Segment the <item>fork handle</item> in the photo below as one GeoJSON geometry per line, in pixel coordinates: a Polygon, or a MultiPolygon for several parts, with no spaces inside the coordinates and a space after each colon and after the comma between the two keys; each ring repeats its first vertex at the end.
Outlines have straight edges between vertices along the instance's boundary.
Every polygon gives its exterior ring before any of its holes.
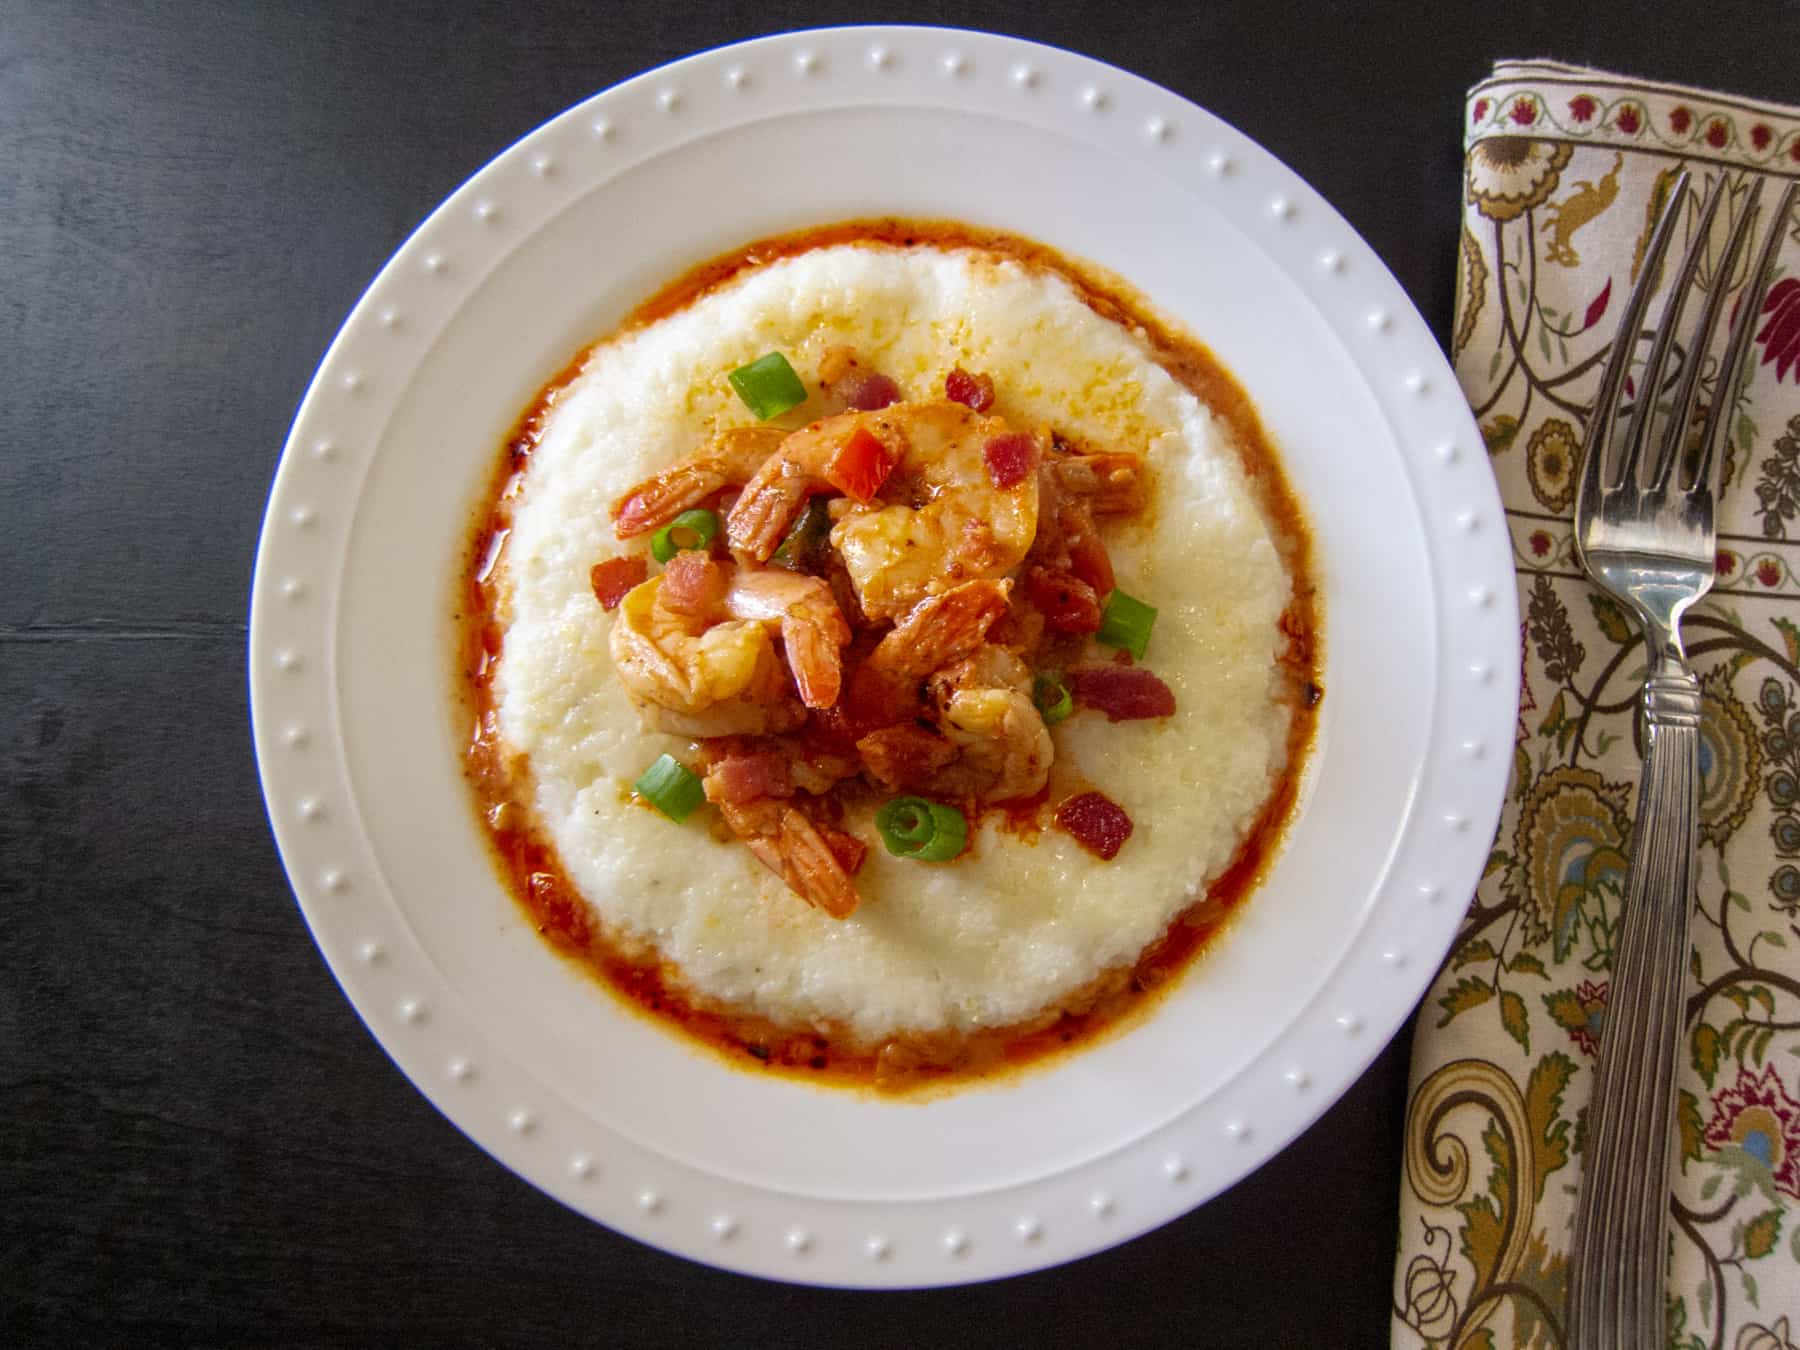
{"type": "Polygon", "coordinates": [[[1649,643],[1656,657],[1643,695],[1647,730],[1637,803],[1633,847],[1592,1100],[1585,1172],[1576,1211],[1568,1306],[1568,1344],[1578,1350],[1663,1345],[1669,1218],[1669,1167],[1676,1059],[1682,1024],[1697,825],[1700,686],[1683,659],[1677,638],[1649,643]]]}

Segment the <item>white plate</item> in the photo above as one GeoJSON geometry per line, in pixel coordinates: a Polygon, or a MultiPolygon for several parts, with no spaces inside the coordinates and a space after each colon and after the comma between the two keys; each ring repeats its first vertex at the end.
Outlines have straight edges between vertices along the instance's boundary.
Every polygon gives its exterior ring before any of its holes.
{"type": "Polygon", "coordinates": [[[323,954],[374,1035],[427,1096],[476,1142],[534,1185],[614,1229],[699,1261],[786,1280],[873,1287],[953,1283],[1022,1272],[1091,1253],[1174,1218],[1245,1175],[1295,1136],[1347,1087],[1409,1014],[1451,938],[1497,822],[1516,714],[1517,614],[1501,507],[1472,418],[1432,336],[1392,276],[1346,223],[1294,173],[1207,112],[1138,78],[1078,56],[1001,37],[929,28],[862,28],[791,34],[706,53],[636,78],[571,110],[501,154],[432,214],[374,281],[327,354],[290,433],[269,503],[255,575],[250,650],[256,745],[269,809],[288,873],[323,954]],[[880,213],[952,218],[1019,231],[1122,274],[1213,348],[1251,392],[1313,517],[1326,599],[1326,702],[1301,816],[1267,882],[1204,961],[1145,1024],[1057,1067],[923,1104],[863,1098],[730,1070],[619,1007],[542,943],[494,877],[459,775],[448,618],[467,512],[508,428],[545,379],[684,267],[744,241],[794,227],[880,213]]]}

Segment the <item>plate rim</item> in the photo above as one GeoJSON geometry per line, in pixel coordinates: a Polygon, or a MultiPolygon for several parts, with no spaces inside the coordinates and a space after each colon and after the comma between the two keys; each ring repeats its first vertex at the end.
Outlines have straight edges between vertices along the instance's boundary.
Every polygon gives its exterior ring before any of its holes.
{"type": "MultiPolygon", "coordinates": [[[[623,1234],[706,1265],[800,1283],[892,1288],[964,1283],[1024,1273],[1103,1250],[1169,1221],[1211,1196],[1179,1193],[1181,1164],[1171,1152],[1159,1169],[1176,1202],[1122,1214],[1101,1189],[1087,1198],[1092,1222],[1073,1240],[1016,1228],[1020,1241],[1006,1252],[970,1251],[968,1234],[948,1215],[931,1258],[897,1248],[876,1252],[872,1236],[855,1255],[829,1247],[807,1226],[785,1228],[767,1250],[752,1247],[741,1223],[713,1221],[705,1238],[658,1223],[668,1198],[652,1186],[598,1205],[588,1182],[595,1165],[578,1154],[552,1169],[534,1145],[549,1130],[528,1112],[476,1123],[453,1085],[467,1079],[450,1066],[451,1086],[431,1080],[401,1047],[394,1024],[451,1017],[443,1007],[378,1008],[366,972],[394,958],[386,943],[351,944],[332,928],[346,881],[342,871],[316,866],[317,846],[307,827],[331,809],[321,795],[294,796],[292,761],[318,738],[312,723],[335,722],[335,699],[294,704],[294,688],[333,671],[328,624],[324,653],[304,651],[278,637],[296,572],[317,567],[330,532],[292,486],[304,458],[329,459],[336,451],[315,429],[322,403],[334,393],[359,391],[344,354],[360,331],[383,321],[377,301],[387,289],[433,271],[432,231],[523,158],[544,176],[548,142],[575,121],[588,119],[596,140],[607,140],[608,115],[638,102],[665,115],[678,111],[682,95],[676,79],[730,74],[734,59],[762,51],[792,59],[796,88],[807,91],[808,62],[852,60],[892,77],[876,98],[804,94],[798,107],[915,105],[932,60],[942,67],[933,99],[997,82],[1021,99],[1022,121],[1056,129],[1039,91],[1050,84],[1077,97],[1054,112],[1062,120],[1112,110],[1089,99],[1090,92],[1124,88],[1144,111],[1130,129],[1118,124],[1139,153],[1189,152],[1184,140],[1203,135],[1208,173],[1241,187],[1254,171],[1276,180],[1267,207],[1276,219],[1322,221],[1344,246],[1319,261],[1328,274],[1352,260],[1382,298],[1368,316],[1371,342],[1426,348],[1402,377],[1406,398],[1421,403],[1449,396],[1459,433],[1436,446],[1437,469],[1456,474],[1469,505],[1460,523],[1470,581],[1461,592],[1483,630],[1503,635],[1496,652],[1516,648],[1517,602],[1510,559],[1501,540],[1499,491],[1452,370],[1421,315],[1373,249],[1316,191],[1256,142],[1197,105],[1134,74],[1064,48],[963,28],[863,25],[772,34],[704,51],[657,66],[587,98],[519,138],[464,181],[412,231],[369,284],[332,340],[294,416],[270,490],[253,573],[247,658],[258,775],[276,842],[297,903],[330,972],[383,1051],[442,1115],[497,1161],[569,1207],[623,1234]]],[[[1415,951],[1381,956],[1410,990],[1397,1017],[1353,1028],[1329,1078],[1307,1096],[1289,1095],[1273,1126],[1226,1128],[1248,1160],[1240,1180],[1308,1128],[1361,1074],[1411,1014],[1460,921],[1462,906],[1438,904],[1444,895],[1471,894],[1503,803],[1508,755],[1495,753],[1464,769],[1477,789],[1441,821],[1462,859],[1418,889],[1431,921],[1415,951]]],[[[1478,741],[1510,744],[1519,674],[1514,650],[1509,660],[1480,659],[1470,671],[1488,717],[1478,741]]],[[[1410,478],[1421,472],[1414,448],[1378,395],[1410,478]]],[[[1451,531],[1426,529],[1436,589],[1448,580],[1438,546],[1451,531]]],[[[793,1201],[795,1210],[843,1209],[848,1201],[793,1201]]],[[[673,152],[688,139],[679,132],[654,156],[673,152]]],[[[1115,1152],[1145,1151],[1149,1136],[1115,1152]]],[[[586,182],[592,192],[612,174],[586,182]]],[[[1449,654],[1440,632],[1437,657],[1449,654]]]]}

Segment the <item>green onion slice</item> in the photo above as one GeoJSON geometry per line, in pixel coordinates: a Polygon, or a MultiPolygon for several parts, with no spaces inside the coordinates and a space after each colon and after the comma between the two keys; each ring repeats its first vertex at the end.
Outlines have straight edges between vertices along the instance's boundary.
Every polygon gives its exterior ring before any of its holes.
{"type": "Polygon", "coordinates": [[[915,796],[893,798],[876,813],[875,824],[889,852],[896,856],[922,861],[943,861],[956,857],[962,850],[968,834],[967,821],[960,810],[915,796]]]}
{"type": "Polygon", "coordinates": [[[703,781],[670,755],[665,753],[656,760],[634,784],[635,790],[666,816],[677,823],[683,822],[704,800],[703,781]]]}
{"type": "Polygon", "coordinates": [[[1074,708],[1072,690],[1059,672],[1045,671],[1035,675],[1033,686],[1033,700],[1046,725],[1054,725],[1070,716],[1074,708]]]}
{"type": "Polygon", "coordinates": [[[728,376],[729,381],[742,400],[759,420],[766,421],[804,402],[807,395],[804,385],[786,358],[780,352],[772,352],[730,372],[728,376]]]}
{"type": "Polygon", "coordinates": [[[704,508],[684,511],[652,537],[651,552],[657,562],[666,564],[680,552],[686,550],[706,551],[718,532],[720,523],[717,514],[704,508]]]}
{"type": "Polygon", "coordinates": [[[1143,659],[1157,613],[1155,608],[1116,589],[1109,596],[1103,611],[1101,625],[1096,636],[1100,643],[1129,651],[1135,659],[1143,659]]]}

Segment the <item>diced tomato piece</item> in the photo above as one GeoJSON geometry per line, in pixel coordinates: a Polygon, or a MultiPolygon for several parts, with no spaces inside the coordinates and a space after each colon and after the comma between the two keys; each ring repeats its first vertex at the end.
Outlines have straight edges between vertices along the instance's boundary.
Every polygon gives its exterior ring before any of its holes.
{"type": "Polygon", "coordinates": [[[1022,432],[1010,432],[988,440],[982,451],[989,476],[996,487],[1003,489],[1014,487],[1025,479],[1035,466],[1036,456],[1036,442],[1030,434],[1022,432]]]}
{"type": "Polygon", "coordinates": [[[965,405],[977,412],[983,412],[992,406],[994,399],[994,386],[991,377],[984,374],[969,373],[958,366],[947,375],[945,383],[945,394],[948,399],[965,405]]]}
{"type": "Polygon", "coordinates": [[[1133,831],[1133,822],[1124,810],[1100,792],[1090,791],[1066,800],[1057,809],[1053,817],[1055,825],[1070,835],[1083,847],[1104,860],[1110,861],[1116,856],[1133,831]]]}
{"type": "Polygon", "coordinates": [[[1173,692],[1160,678],[1144,668],[1110,665],[1072,670],[1067,674],[1078,704],[1104,712],[1111,722],[1171,716],[1177,710],[1173,692]]]}
{"type": "Polygon", "coordinates": [[[825,475],[827,481],[862,505],[872,500],[894,468],[896,460],[879,438],[864,427],[858,426],[849,436],[828,464],[825,475]]]}
{"type": "Polygon", "coordinates": [[[590,582],[597,599],[606,611],[614,610],[628,592],[646,580],[648,571],[646,559],[641,555],[608,559],[594,565],[590,572],[590,582]]]}
{"type": "Polygon", "coordinates": [[[1090,528],[1076,537],[1070,546],[1070,568],[1076,577],[1089,585],[1099,597],[1107,595],[1115,588],[1115,577],[1106,548],[1095,532],[1090,528]]]}
{"type": "Polygon", "coordinates": [[[1072,574],[1036,565],[1027,571],[1023,587],[1029,602],[1042,613],[1048,626],[1056,631],[1066,633],[1091,633],[1099,631],[1103,610],[1093,588],[1072,574]]]}

